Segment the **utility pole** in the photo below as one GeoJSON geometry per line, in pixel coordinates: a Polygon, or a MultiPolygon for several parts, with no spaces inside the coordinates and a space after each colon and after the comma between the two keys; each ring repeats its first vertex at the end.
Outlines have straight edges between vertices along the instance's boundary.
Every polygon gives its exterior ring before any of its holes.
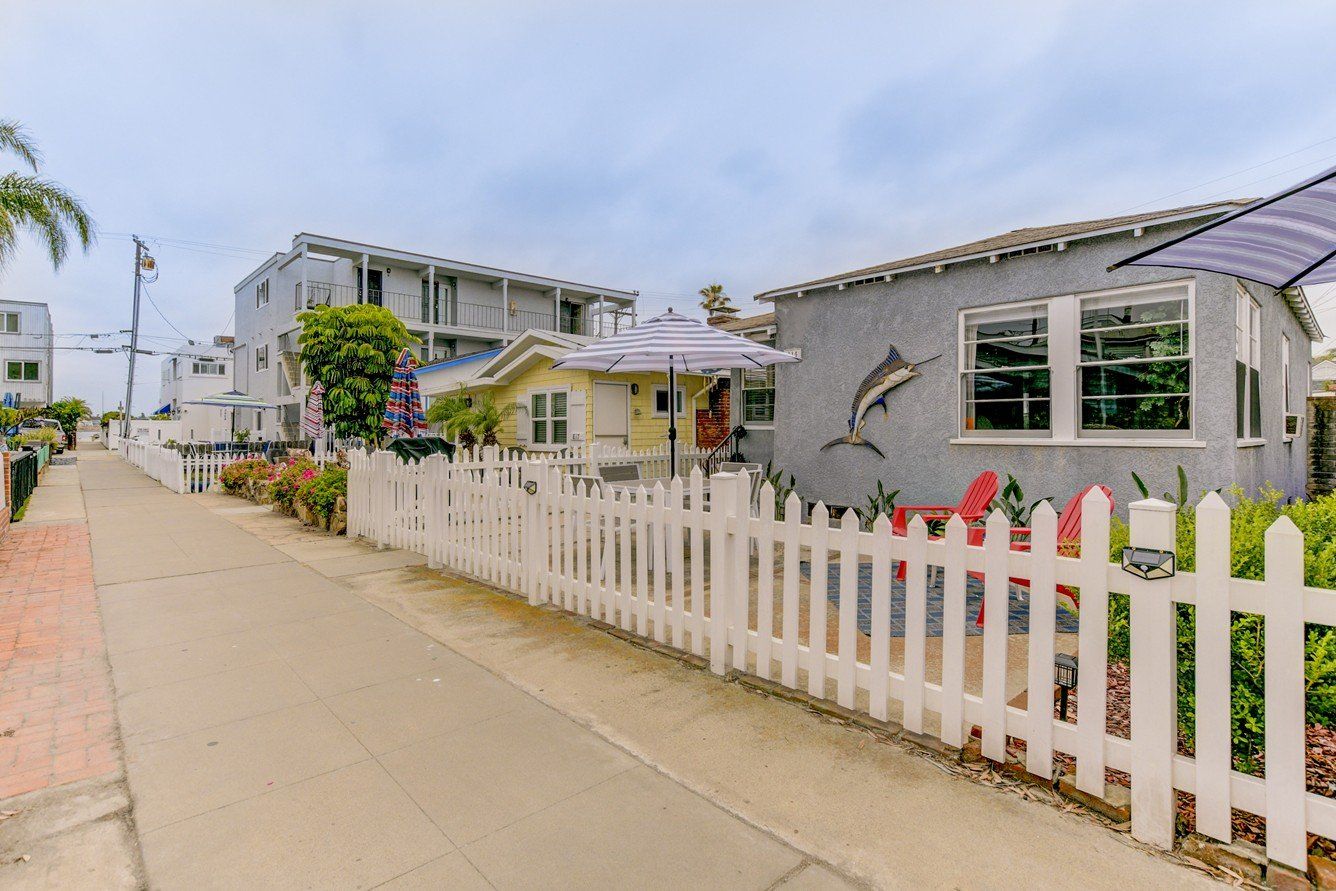
{"type": "Polygon", "coordinates": [[[121,438],[128,438],[130,430],[130,419],[137,353],[137,348],[143,263],[146,253],[146,246],[136,235],[132,235],[136,247],[135,254],[135,269],[132,323],[130,331],[129,366],[126,396],[121,421],[121,438]]]}

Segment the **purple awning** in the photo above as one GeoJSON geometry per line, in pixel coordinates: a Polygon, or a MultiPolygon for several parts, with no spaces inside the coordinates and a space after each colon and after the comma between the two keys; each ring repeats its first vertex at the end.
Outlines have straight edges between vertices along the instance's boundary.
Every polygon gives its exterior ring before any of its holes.
{"type": "Polygon", "coordinates": [[[1315,285],[1336,281],[1336,166],[1318,175],[1270,197],[1216,219],[1180,237],[1114,264],[1110,270],[1126,265],[1142,265],[1197,269],[1231,275],[1282,289],[1298,285],[1315,285]]]}

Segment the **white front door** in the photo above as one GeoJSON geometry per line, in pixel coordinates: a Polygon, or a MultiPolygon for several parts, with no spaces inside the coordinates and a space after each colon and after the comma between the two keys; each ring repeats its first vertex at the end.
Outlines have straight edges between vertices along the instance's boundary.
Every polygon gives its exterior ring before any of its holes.
{"type": "Polygon", "coordinates": [[[629,387],[625,384],[616,383],[594,382],[594,436],[596,442],[625,446],[629,446],[629,387]]]}

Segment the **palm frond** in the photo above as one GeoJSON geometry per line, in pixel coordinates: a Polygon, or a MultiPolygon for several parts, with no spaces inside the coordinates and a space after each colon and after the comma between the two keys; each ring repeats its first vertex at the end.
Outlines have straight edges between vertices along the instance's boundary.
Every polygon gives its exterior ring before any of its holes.
{"type": "Polygon", "coordinates": [[[42,161],[42,154],[23,126],[16,120],[2,119],[0,123],[0,150],[11,152],[16,155],[36,173],[42,161]]]}
{"type": "Polygon", "coordinates": [[[77,197],[57,183],[42,178],[15,173],[9,173],[0,178],[0,265],[14,252],[18,229],[30,230],[44,243],[53,266],[58,269],[67,257],[69,249],[69,231],[73,232],[85,252],[95,240],[93,221],[77,197]]]}

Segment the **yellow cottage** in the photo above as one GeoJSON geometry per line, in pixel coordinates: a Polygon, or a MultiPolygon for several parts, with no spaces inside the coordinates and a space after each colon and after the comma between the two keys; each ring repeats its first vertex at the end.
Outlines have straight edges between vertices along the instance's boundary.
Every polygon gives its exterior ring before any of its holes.
{"type": "MultiPolygon", "coordinates": [[[[585,370],[551,369],[552,362],[588,343],[588,339],[530,328],[505,347],[422,366],[417,371],[421,391],[429,400],[461,393],[490,392],[499,407],[515,406],[505,416],[499,438],[503,446],[519,446],[532,451],[553,450],[594,442],[640,449],[662,446],[667,440],[669,417],[667,373],[611,374],[585,370]]],[[[695,409],[707,407],[712,376],[683,374],[677,376],[678,443],[686,449],[696,445],[695,409]]]]}

